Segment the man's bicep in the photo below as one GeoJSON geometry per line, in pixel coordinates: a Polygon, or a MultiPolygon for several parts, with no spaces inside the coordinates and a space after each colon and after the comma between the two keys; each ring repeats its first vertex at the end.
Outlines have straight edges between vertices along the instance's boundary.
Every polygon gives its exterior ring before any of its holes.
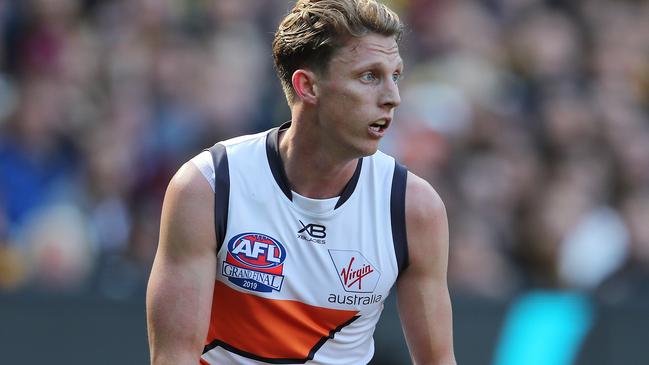
{"type": "Polygon", "coordinates": [[[163,206],[159,244],[151,274],[147,291],[147,320],[152,360],[153,364],[186,363],[197,364],[208,328],[216,265],[214,225],[212,204],[213,194],[210,186],[195,166],[189,162],[180,169],[169,185],[163,206]]]}
{"type": "Polygon", "coordinates": [[[413,273],[405,273],[397,285],[398,304],[399,314],[403,327],[409,350],[414,364],[447,365],[455,364],[453,355],[452,330],[452,313],[450,300],[446,285],[429,277],[419,278],[413,273]]]}
{"type": "Polygon", "coordinates": [[[409,254],[409,265],[401,275],[397,284],[399,311],[409,348],[415,364],[455,364],[452,339],[452,313],[446,278],[448,255],[448,225],[445,208],[440,198],[428,183],[414,175],[409,174],[406,195],[406,219],[409,254]]]}

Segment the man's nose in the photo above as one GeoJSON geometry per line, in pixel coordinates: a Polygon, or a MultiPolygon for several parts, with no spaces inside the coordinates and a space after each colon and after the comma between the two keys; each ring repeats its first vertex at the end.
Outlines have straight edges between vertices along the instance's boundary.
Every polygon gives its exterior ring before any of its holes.
{"type": "Polygon", "coordinates": [[[400,105],[401,101],[397,82],[390,78],[384,83],[384,87],[381,102],[382,106],[386,107],[390,109],[393,109],[400,105]]]}

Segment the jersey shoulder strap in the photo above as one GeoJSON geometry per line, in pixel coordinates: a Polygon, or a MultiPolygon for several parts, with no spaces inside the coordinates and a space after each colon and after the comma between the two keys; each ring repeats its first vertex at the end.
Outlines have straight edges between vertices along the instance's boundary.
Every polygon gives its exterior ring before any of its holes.
{"type": "Polygon", "coordinates": [[[391,190],[390,203],[391,222],[393,243],[398,267],[399,275],[408,265],[408,247],[406,226],[405,203],[407,177],[408,171],[406,167],[395,161],[391,190]]]}
{"type": "Polygon", "coordinates": [[[218,143],[208,149],[212,157],[215,176],[214,213],[217,248],[215,252],[219,251],[224,241],[227,228],[230,187],[230,182],[228,158],[225,145],[218,143]]]}

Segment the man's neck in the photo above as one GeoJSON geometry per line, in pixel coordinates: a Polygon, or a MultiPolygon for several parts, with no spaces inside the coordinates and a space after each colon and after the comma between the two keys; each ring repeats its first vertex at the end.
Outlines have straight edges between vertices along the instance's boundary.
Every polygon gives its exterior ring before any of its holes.
{"type": "Polygon", "coordinates": [[[358,158],[345,158],[337,156],[332,150],[332,146],[326,146],[318,136],[317,132],[302,128],[294,123],[288,130],[279,133],[279,152],[291,189],[303,196],[315,199],[323,199],[339,196],[343,189],[353,176],[358,162],[358,158]]]}

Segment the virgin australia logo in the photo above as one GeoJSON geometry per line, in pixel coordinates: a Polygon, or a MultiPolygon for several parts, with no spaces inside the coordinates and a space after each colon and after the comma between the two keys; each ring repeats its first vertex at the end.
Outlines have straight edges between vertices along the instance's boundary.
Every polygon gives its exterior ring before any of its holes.
{"type": "Polygon", "coordinates": [[[373,292],[376,288],[380,277],[380,273],[359,251],[339,250],[330,249],[329,252],[344,290],[348,292],[367,293],[373,292]]]}

